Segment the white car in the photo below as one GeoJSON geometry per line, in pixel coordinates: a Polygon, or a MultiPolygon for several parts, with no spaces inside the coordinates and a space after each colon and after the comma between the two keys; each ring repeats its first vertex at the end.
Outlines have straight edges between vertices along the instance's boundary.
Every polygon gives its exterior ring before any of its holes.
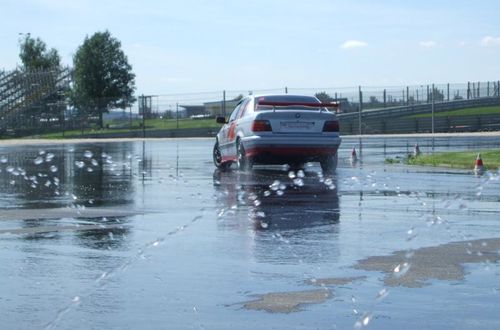
{"type": "Polygon", "coordinates": [[[323,171],[330,173],[336,170],[338,159],[337,151],[341,142],[339,135],[339,124],[335,114],[327,109],[339,107],[337,103],[322,103],[315,97],[311,96],[289,95],[283,95],[247,96],[238,103],[228,119],[224,117],[217,117],[217,122],[224,124],[217,135],[213,151],[213,159],[215,166],[221,169],[227,169],[234,162],[241,171],[251,169],[254,164],[287,164],[293,167],[301,167],[306,162],[319,162],[323,171]]]}

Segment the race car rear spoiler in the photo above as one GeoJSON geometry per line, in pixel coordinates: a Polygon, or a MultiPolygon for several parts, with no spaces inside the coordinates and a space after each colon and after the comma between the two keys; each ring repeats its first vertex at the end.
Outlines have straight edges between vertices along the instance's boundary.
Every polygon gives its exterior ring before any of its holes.
{"type": "Polygon", "coordinates": [[[276,107],[283,106],[295,106],[316,107],[338,108],[339,106],[339,102],[327,103],[303,102],[283,102],[263,101],[259,101],[258,100],[257,105],[270,106],[276,107]]]}
{"type": "Polygon", "coordinates": [[[256,110],[260,106],[271,106],[273,107],[273,111],[276,111],[276,107],[299,106],[318,108],[320,108],[320,112],[322,112],[324,107],[325,108],[337,108],[338,113],[339,109],[340,104],[338,102],[326,103],[304,102],[296,101],[298,102],[288,101],[275,102],[273,101],[257,101],[255,107],[256,110]]]}

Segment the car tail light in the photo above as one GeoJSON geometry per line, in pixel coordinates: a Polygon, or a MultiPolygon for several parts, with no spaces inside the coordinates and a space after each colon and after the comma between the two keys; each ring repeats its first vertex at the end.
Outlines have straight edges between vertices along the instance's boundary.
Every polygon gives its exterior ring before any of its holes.
{"type": "Polygon", "coordinates": [[[324,124],[323,128],[323,132],[339,132],[339,122],[337,121],[326,121],[324,124]]]}
{"type": "Polygon", "coordinates": [[[267,131],[272,131],[272,128],[270,122],[267,120],[255,120],[252,125],[252,131],[256,132],[267,131]]]}

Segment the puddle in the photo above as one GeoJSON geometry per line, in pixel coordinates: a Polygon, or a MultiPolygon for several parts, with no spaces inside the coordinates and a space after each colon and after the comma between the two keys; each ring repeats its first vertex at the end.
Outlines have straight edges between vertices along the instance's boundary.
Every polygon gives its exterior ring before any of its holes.
{"type": "Polygon", "coordinates": [[[438,280],[459,281],[464,280],[466,273],[463,264],[488,262],[493,263],[500,260],[500,238],[491,238],[489,239],[483,239],[448,243],[433,247],[426,247],[418,249],[413,252],[411,257],[407,257],[408,251],[395,251],[392,255],[386,256],[374,256],[358,261],[354,268],[370,271],[379,271],[385,273],[384,284],[387,286],[400,286],[416,288],[430,285],[429,281],[434,279],[438,280]],[[406,272],[398,277],[398,273],[403,273],[406,267],[406,272]]]}
{"type": "Polygon", "coordinates": [[[300,311],[303,304],[314,304],[321,303],[332,297],[332,292],[327,289],[316,289],[318,290],[313,290],[290,292],[284,292],[270,293],[258,296],[260,299],[244,303],[244,308],[252,310],[259,310],[274,313],[288,313],[300,311]]]}

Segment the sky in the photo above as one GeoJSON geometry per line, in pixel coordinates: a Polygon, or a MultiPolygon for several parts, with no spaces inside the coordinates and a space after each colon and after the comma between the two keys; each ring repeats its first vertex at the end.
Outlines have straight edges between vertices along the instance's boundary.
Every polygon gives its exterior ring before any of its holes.
{"type": "Polygon", "coordinates": [[[144,0],[140,1],[112,0],[0,0],[3,13],[0,31],[0,69],[11,70],[19,64],[19,41],[23,32],[41,38],[49,48],[56,48],[61,56],[64,64],[71,65],[73,56],[86,37],[96,32],[107,30],[120,41],[135,74],[138,94],[165,94],[228,90],[254,90],[286,87],[295,88],[307,88],[361,86],[390,86],[435,83],[500,80],[500,0],[469,1],[422,0],[418,1],[372,0],[345,1],[327,0],[245,0],[176,0],[144,0]]]}

